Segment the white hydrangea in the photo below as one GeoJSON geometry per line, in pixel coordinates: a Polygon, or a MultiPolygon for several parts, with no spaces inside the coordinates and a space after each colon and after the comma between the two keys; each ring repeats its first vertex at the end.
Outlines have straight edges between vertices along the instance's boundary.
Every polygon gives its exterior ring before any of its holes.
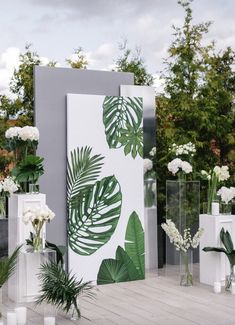
{"type": "Polygon", "coordinates": [[[230,201],[235,197],[235,188],[232,187],[228,188],[224,186],[222,187],[218,190],[217,195],[218,195],[222,198],[220,199],[227,204],[230,201]]]}
{"type": "Polygon", "coordinates": [[[168,236],[171,243],[173,243],[176,248],[176,250],[178,250],[186,252],[190,247],[192,248],[196,248],[199,244],[199,242],[204,230],[200,227],[197,232],[192,239],[191,234],[190,228],[188,228],[184,229],[184,231],[183,236],[182,236],[177,228],[176,229],[175,223],[168,219],[165,224],[164,222],[161,226],[164,230],[168,236]]]}
{"type": "Polygon", "coordinates": [[[19,133],[19,130],[22,128],[20,127],[10,127],[10,128],[6,130],[5,135],[6,138],[9,139],[17,138],[19,133]]]}
{"type": "Polygon", "coordinates": [[[174,176],[180,169],[187,174],[192,172],[192,167],[189,163],[178,158],[174,158],[171,162],[168,163],[168,169],[174,176]]]}
{"type": "Polygon", "coordinates": [[[45,222],[49,222],[55,217],[55,213],[51,210],[49,208],[47,205],[42,205],[44,206],[34,208],[30,207],[25,208],[23,212],[22,219],[22,221],[26,224],[30,223],[34,224],[39,221],[40,222],[44,223],[45,222]]]}
{"type": "Polygon", "coordinates": [[[151,160],[147,158],[145,159],[144,160],[144,175],[149,169],[150,171],[153,167],[153,164],[151,160]]]}
{"type": "Polygon", "coordinates": [[[18,190],[19,186],[14,180],[12,177],[9,176],[7,177],[0,182],[0,192],[5,192],[6,196],[11,195],[18,190]]]}
{"type": "Polygon", "coordinates": [[[22,127],[18,132],[18,138],[24,141],[30,140],[31,141],[38,141],[39,139],[39,129],[38,131],[37,127],[29,126],[24,126],[26,127],[22,127]]]}
{"type": "Polygon", "coordinates": [[[153,147],[149,153],[149,154],[151,157],[155,157],[156,153],[156,147],[153,147]]]}

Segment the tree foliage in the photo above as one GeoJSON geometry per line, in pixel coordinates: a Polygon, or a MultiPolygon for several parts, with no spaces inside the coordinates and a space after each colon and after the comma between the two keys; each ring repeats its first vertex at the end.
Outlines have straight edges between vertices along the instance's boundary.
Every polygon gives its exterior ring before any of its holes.
{"type": "Polygon", "coordinates": [[[71,68],[82,69],[87,69],[88,63],[87,59],[83,51],[82,47],[78,47],[78,48],[74,50],[73,58],[66,59],[66,61],[69,65],[71,68]]]}
{"type": "Polygon", "coordinates": [[[134,53],[130,48],[127,47],[127,43],[125,40],[124,42],[120,47],[121,55],[116,61],[116,69],[114,70],[121,72],[130,72],[134,74],[134,84],[137,85],[144,85],[151,86],[153,83],[153,76],[147,72],[147,68],[146,68],[144,60],[141,54],[141,49],[137,48],[134,53]]]}
{"type": "Polygon", "coordinates": [[[182,27],[173,27],[173,40],[168,50],[168,57],[165,61],[165,69],[161,75],[165,82],[165,93],[158,96],[156,104],[157,108],[157,146],[158,150],[157,171],[159,176],[158,189],[159,193],[158,197],[159,215],[164,216],[163,208],[165,204],[165,180],[170,177],[167,170],[167,163],[170,158],[168,149],[173,143],[182,144],[190,141],[196,144],[197,152],[195,159],[195,167],[198,171],[211,168],[216,164],[228,164],[232,169],[235,161],[234,156],[234,120],[233,109],[235,77],[232,67],[234,60],[234,53],[230,47],[216,54],[214,42],[206,46],[202,45],[204,37],[207,33],[211,24],[210,22],[194,25],[192,21],[193,17],[189,1],[178,1],[185,11],[185,19],[182,27]]]}

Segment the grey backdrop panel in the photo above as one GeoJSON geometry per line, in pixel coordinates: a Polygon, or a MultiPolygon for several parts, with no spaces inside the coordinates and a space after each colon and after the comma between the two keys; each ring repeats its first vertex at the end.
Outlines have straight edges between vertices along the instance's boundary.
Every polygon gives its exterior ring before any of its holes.
{"type": "Polygon", "coordinates": [[[40,139],[37,154],[45,158],[44,165],[45,173],[40,180],[40,192],[47,194],[47,203],[52,210],[57,214],[51,225],[47,225],[47,239],[57,244],[66,245],[67,241],[66,226],[66,132],[66,94],[70,93],[119,96],[119,86],[122,84],[133,85],[133,74],[129,73],[81,70],[66,68],[35,67],[34,74],[35,110],[35,125],[40,129],[40,139]]]}

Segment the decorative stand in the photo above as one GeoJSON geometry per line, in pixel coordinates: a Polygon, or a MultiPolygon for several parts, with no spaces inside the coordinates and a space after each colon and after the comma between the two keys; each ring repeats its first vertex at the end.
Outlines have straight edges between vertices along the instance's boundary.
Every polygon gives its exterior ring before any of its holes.
{"type": "MultiPolygon", "coordinates": [[[[182,235],[185,228],[190,228],[193,234],[197,231],[199,222],[200,206],[200,181],[182,181],[166,180],[166,218],[171,219],[179,230],[182,235]]],[[[172,273],[172,267],[167,266],[174,265],[180,265],[180,255],[168,238],[166,240],[166,273],[172,273]]],[[[196,263],[196,258],[194,260],[196,263]]]]}
{"type": "MultiPolygon", "coordinates": [[[[25,243],[25,240],[29,238],[31,232],[33,232],[33,228],[31,224],[25,225],[22,220],[22,215],[25,208],[29,207],[39,207],[46,204],[46,195],[41,193],[37,194],[25,194],[14,194],[10,197],[9,201],[8,224],[8,250],[10,255],[17,246],[25,243]]],[[[42,231],[42,235],[44,233],[45,238],[45,226],[42,231]]]]}
{"type": "Polygon", "coordinates": [[[156,207],[157,206],[149,208],[145,208],[144,216],[145,228],[145,265],[146,269],[155,269],[155,271],[158,267],[157,258],[157,211],[156,207]]]}
{"type": "Polygon", "coordinates": [[[200,227],[204,229],[204,233],[200,241],[200,282],[205,284],[212,285],[216,282],[220,282],[223,286],[225,283],[225,279],[226,275],[230,274],[230,265],[226,256],[222,253],[210,252],[205,252],[201,250],[206,246],[215,247],[223,247],[223,246],[220,240],[220,232],[222,227],[230,232],[233,241],[235,244],[235,215],[215,215],[201,214],[200,217],[200,227]]]}
{"type": "MultiPolygon", "coordinates": [[[[33,228],[31,224],[25,225],[22,220],[22,215],[25,208],[29,207],[39,207],[46,204],[46,194],[14,194],[9,198],[8,221],[8,251],[10,255],[18,245],[25,244],[25,240],[30,237],[30,232],[33,232],[33,228]]],[[[38,280],[36,276],[40,263],[41,255],[36,255],[22,250],[16,272],[9,280],[8,285],[8,290],[9,298],[17,302],[33,301],[32,300],[35,294],[37,294],[38,280]]],[[[46,229],[44,225],[42,233],[43,238],[45,238],[46,229]]],[[[42,260],[47,259],[45,256],[42,260]]]]}
{"type": "Polygon", "coordinates": [[[28,247],[22,249],[19,255],[16,272],[13,277],[11,277],[8,283],[8,292],[9,298],[16,302],[20,303],[25,302],[33,302],[38,295],[40,290],[38,276],[40,269],[40,265],[49,262],[56,262],[56,253],[54,250],[46,249],[40,252],[34,252],[32,248],[26,248],[28,247]]]}

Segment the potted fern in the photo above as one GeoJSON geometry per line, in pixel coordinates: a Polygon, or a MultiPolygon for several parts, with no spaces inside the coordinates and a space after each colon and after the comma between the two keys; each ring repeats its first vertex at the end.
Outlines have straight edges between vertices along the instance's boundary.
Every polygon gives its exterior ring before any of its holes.
{"type": "Polygon", "coordinates": [[[41,283],[41,287],[40,294],[36,301],[36,304],[40,304],[44,302],[55,305],[59,309],[68,314],[71,314],[71,319],[78,319],[82,316],[78,304],[78,298],[82,295],[84,295],[91,298],[94,297],[94,293],[92,291],[93,287],[90,281],[82,283],[82,279],[77,280],[74,274],[73,276],[70,271],[68,274],[63,268],[62,264],[52,263],[46,263],[41,265],[40,272],[38,276],[41,283]]]}
{"type": "MultiPolygon", "coordinates": [[[[5,257],[0,259],[0,296],[2,296],[2,288],[3,286],[13,274],[15,270],[17,262],[17,259],[21,246],[18,246],[9,257],[5,257]]],[[[0,311],[0,320],[2,316],[1,312],[0,311]]]]}

